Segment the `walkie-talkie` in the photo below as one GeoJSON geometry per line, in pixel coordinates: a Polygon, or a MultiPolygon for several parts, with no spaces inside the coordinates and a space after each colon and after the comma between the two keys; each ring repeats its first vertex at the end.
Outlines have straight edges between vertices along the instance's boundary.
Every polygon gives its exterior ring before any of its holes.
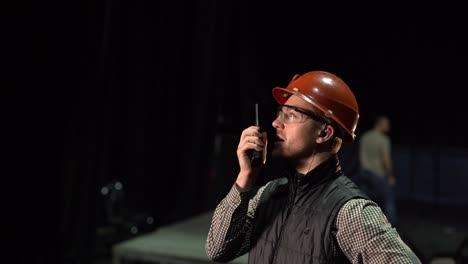
{"type": "MultiPolygon", "coordinates": [[[[251,161],[251,165],[255,167],[260,165],[262,162],[263,157],[263,153],[260,151],[258,151],[252,150],[250,157],[251,161]]],[[[258,103],[256,103],[255,106],[255,124],[256,126],[260,126],[259,115],[258,103]]]]}

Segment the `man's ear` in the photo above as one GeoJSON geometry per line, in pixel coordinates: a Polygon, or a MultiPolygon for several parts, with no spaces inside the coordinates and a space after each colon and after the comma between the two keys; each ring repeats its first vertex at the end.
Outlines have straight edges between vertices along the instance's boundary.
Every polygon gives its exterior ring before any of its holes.
{"type": "Polygon", "coordinates": [[[334,130],[332,126],[330,125],[325,125],[321,131],[320,131],[318,136],[316,140],[316,143],[322,143],[330,139],[334,133],[334,130]]]}

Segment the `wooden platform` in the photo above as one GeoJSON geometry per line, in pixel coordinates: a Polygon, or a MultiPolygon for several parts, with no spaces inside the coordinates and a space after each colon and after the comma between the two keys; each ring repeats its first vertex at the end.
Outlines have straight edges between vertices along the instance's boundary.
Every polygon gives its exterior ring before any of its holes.
{"type": "MultiPolygon", "coordinates": [[[[209,226],[213,212],[210,211],[191,218],[187,220],[178,222],[168,226],[160,228],[153,232],[149,233],[118,243],[112,247],[112,260],[113,264],[128,264],[133,263],[144,264],[148,263],[163,264],[191,264],[214,263],[207,258],[205,251],[205,243],[209,226]]],[[[229,262],[240,264],[247,263],[247,254],[229,262]]]]}

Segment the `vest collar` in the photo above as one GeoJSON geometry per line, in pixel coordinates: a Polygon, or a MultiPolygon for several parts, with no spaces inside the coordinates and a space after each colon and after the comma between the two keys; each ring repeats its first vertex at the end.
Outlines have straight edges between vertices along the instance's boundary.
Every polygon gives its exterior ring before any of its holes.
{"type": "Polygon", "coordinates": [[[332,155],[331,157],[306,174],[302,174],[297,172],[293,172],[293,171],[289,173],[288,181],[301,189],[314,187],[328,181],[336,178],[342,174],[341,167],[339,160],[337,155],[332,155]]]}

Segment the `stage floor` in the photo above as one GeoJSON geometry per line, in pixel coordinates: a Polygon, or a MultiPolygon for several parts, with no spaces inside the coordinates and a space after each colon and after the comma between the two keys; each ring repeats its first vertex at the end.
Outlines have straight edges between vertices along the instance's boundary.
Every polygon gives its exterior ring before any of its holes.
{"type": "MultiPolygon", "coordinates": [[[[189,219],[172,224],[158,229],[152,232],[115,244],[112,248],[112,260],[113,264],[146,263],[171,264],[191,264],[214,263],[207,258],[205,251],[205,243],[213,211],[209,211],[189,219]]],[[[229,262],[240,264],[247,263],[247,254],[229,262]]]]}
{"type": "MultiPolygon", "coordinates": [[[[207,258],[204,246],[213,211],[209,211],[182,221],[161,227],[155,231],[122,241],[112,246],[111,253],[113,264],[193,264],[214,263],[207,258]]],[[[420,204],[400,204],[400,223],[397,228],[404,239],[423,261],[423,263],[438,264],[446,263],[451,264],[455,263],[453,258],[460,252],[466,252],[468,244],[468,220],[466,215],[462,213],[467,210],[437,207],[426,207],[420,204]]],[[[247,263],[247,254],[231,262],[236,264],[247,263]]]]}

